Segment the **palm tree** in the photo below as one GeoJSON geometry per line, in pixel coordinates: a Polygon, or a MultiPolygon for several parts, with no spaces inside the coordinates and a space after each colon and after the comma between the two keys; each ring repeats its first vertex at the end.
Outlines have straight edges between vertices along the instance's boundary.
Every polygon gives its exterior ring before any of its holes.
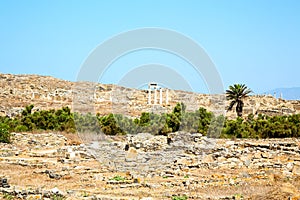
{"type": "Polygon", "coordinates": [[[243,104],[243,99],[248,96],[248,94],[252,92],[245,84],[234,84],[233,86],[229,86],[229,88],[230,89],[226,90],[226,94],[227,100],[231,100],[230,104],[228,108],[228,112],[230,109],[231,111],[234,106],[236,103],[236,112],[238,117],[241,117],[242,115],[244,103],[243,104]]]}

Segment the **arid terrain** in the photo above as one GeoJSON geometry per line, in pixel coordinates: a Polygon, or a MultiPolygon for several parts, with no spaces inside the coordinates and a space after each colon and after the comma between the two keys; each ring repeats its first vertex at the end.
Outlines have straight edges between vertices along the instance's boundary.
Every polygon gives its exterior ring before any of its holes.
{"type": "Polygon", "coordinates": [[[2,199],[124,199],[169,199],[186,196],[190,199],[300,199],[300,170],[299,141],[295,139],[245,140],[229,140],[221,139],[213,140],[197,134],[191,134],[178,132],[173,134],[171,142],[167,143],[165,136],[148,136],[148,139],[141,140],[145,135],[138,136],[110,138],[110,141],[106,144],[117,147],[118,151],[110,153],[116,156],[110,158],[116,165],[102,162],[103,155],[91,152],[87,145],[81,144],[80,138],[75,134],[41,133],[14,133],[13,144],[0,144],[0,178],[6,178],[10,188],[0,187],[2,194],[2,199]],[[183,147],[183,154],[174,155],[165,166],[158,167],[160,162],[151,169],[151,160],[155,158],[150,157],[150,164],[145,164],[148,168],[139,168],[138,156],[146,152],[163,152],[167,155],[168,148],[183,147]],[[137,162],[137,167],[125,168],[125,164],[137,162]],[[131,146],[128,150],[124,149],[125,145],[131,146]],[[119,152],[125,152],[124,157],[119,152]]]}
{"type": "Polygon", "coordinates": [[[251,0],[245,1],[171,0],[0,0],[0,200],[300,200],[300,0],[251,0]]]}
{"type": "MultiPolygon", "coordinates": [[[[180,132],[170,133],[166,136],[156,136],[146,133],[140,133],[136,135],[118,136],[108,136],[93,134],[75,134],[46,131],[41,133],[33,131],[26,133],[12,133],[12,144],[0,143],[0,198],[5,199],[111,199],[129,200],[134,199],[152,200],[171,199],[177,200],[194,199],[300,199],[300,144],[297,138],[274,139],[216,139],[208,138],[199,133],[180,132]]],[[[151,91],[152,97],[149,103],[149,91],[132,89],[112,85],[92,84],[93,96],[91,102],[96,112],[103,114],[119,111],[123,114],[133,117],[145,111],[169,112],[179,102],[184,102],[187,106],[187,110],[195,110],[201,106],[213,112],[222,107],[222,98],[218,96],[171,90],[151,91]]],[[[91,83],[82,83],[78,86],[74,83],[44,76],[0,74],[0,111],[2,116],[13,117],[21,113],[24,107],[30,104],[35,104],[34,111],[39,110],[58,109],[64,106],[69,106],[74,112],[77,105],[72,102],[83,95],[83,91],[74,89],[74,87],[89,87],[91,83]]],[[[289,101],[268,96],[250,96],[245,101],[245,115],[250,114],[286,115],[300,113],[300,101],[289,101]]],[[[81,106],[85,107],[89,106],[82,96],[81,106]]],[[[236,117],[235,112],[228,112],[226,117],[236,117]]]]}
{"type": "MultiPolygon", "coordinates": [[[[193,93],[189,92],[162,88],[162,93],[160,97],[160,90],[155,91],[151,90],[151,102],[149,103],[149,90],[140,90],[113,85],[78,82],[77,83],[58,79],[48,76],[0,74],[0,116],[13,116],[20,113],[26,105],[34,104],[36,110],[60,109],[64,106],[68,106],[74,111],[89,111],[102,114],[119,113],[129,116],[138,116],[143,112],[149,112],[166,113],[171,111],[177,103],[182,102],[187,106],[187,111],[194,111],[202,107],[212,112],[224,114],[225,107],[230,103],[225,101],[225,96],[193,93]]],[[[273,115],[294,114],[300,113],[300,101],[290,101],[274,97],[270,95],[252,95],[245,99],[244,115],[252,114],[256,115],[261,114],[273,115]]],[[[236,118],[236,113],[233,111],[225,113],[227,117],[236,118]]]]}

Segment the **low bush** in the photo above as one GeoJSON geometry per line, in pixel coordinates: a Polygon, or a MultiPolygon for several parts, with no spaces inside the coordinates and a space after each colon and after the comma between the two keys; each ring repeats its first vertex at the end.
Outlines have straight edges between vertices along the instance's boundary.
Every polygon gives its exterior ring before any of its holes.
{"type": "Polygon", "coordinates": [[[112,114],[101,116],[100,114],[94,115],[90,113],[85,114],[73,113],[67,106],[57,110],[48,110],[34,111],[34,105],[26,106],[21,114],[15,117],[0,117],[0,142],[10,143],[10,132],[41,131],[47,130],[54,131],[59,131],[73,133],[77,132],[86,133],[103,133],[107,135],[116,135],[135,134],[145,132],[155,135],[167,135],[172,132],[178,131],[197,132],[210,137],[219,137],[218,133],[221,133],[221,138],[275,138],[296,137],[300,137],[300,115],[278,116],[273,117],[262,115],[255,117],[251,115],[244,119],[239,117],[231,120],[227,119],[223,116],[215,116],[204,108],[200,108],[194,112],[186,112],[186,106],[179,102],[170,113],[157,114],[144,112],[140,117],[134,119],[120,114],[112,114]]]}
{"type": "Polygon", "coordinates": [[[0,142],[5,143],[10,143],[11,141],[11,135],[8,130],[8,126],[4,124],[0,124],[0,142]]]}
{"type": "Polygon", "coordinates": [[[172,196],[172,200],[186,200],[189,198],[185,195],[181,196],[172,196]]]}

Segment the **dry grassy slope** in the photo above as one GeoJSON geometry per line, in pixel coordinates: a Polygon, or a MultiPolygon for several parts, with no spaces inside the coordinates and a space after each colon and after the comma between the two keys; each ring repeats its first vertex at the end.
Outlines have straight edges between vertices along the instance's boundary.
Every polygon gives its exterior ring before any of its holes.
{"type": "MultiPolygon", "coordinates": [[[[48,76],[0,74],[0,115],[10,115],[21,111],[23,107],[30,104],[34,104],[36,109],[45,109],[60,108],[63,106],[68,106],[78,111],[92,111],[99,112],[103,114],[112,113],[120,113],[132,116],[136,116],[143,112],[147,112],[151,111],[158,112],[170,112],[177,102],[184,102],[187,106],[187,110],[195,110],[201,106],[213,111],[222,110],[222,98],[217,95],[212,95],[200,94],[183,91],[169,90],[169,102],[166,104],[165,100],[166,96],[166,91],[162,95],[164,100],[162,105],[148,105],[148,91],[142,90],[132,89],[114,85],[110,85],[87,83],[75,83],[58,79],[48,76]],[[77,103],[73,104],[75,98],[77,103]]],[[[271,96],[251,96],[245,100],[245,114],[254,113],[266,113],[274,115],[296,113],[300,113],[300,101],[289,101],[275,98],[271,96]]],[[[226,116],[235,116],[235,112],[228,112],[226,116]]],[[[159,100],[159,92],[157,92],[157,97],[159,100]]],[[[155,99],[152,95],[152,101],[155,99]]]]}

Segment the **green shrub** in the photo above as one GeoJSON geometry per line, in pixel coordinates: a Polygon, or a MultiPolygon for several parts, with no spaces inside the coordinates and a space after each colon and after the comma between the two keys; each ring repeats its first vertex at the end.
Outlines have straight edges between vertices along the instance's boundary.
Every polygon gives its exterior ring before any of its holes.
{"type": "Polygon", "coordinates": [[[276,116],[272,117],[260,114],[255,118],[253,114],[249,115],[246,119],[240,118],[229,120],[222,116],[215,116],[204,108],[200,108],[194,112],[186,112],[186,106],[182,103],[178,103],[171,113],[156,114],[154,113],[142,113],[140,117],[133,119],[120,114],[111,114],[100,117],[100,114],[94,115],[90,113],[87,114],[73,113],[67,106],[57,110],[43,110],[33,112],[34,105],[26,106],[21,115],[14,117],[0,117],[0,142],[10,142],[10,132],[14,131],[18,132],[46,130],[72,132],[89,132],[98,133],[102,132],[108,135],[117,135],[134,134],[144,132],[150,133],[154,135],[166,135],[171,132],[180,131],[193,132],[197,132],[210,137],[219,137],[217,133],[221,133],[221,138],[275,138],[300,137],[300,114],[285,116],[276,116]]]}
{"type": "Polygon", "coordinates": [[[111,180],[120,181],[124,181],[127,179],[119,175],[116,175],[116,176],[110,179],[111,180]]]}
{"type": "Polygon", "coordinates": [[[185,195],[181,196],[172,196],[172,200],[186,200],[189,198],[185,195]]]}
{"type": "Polygon", "coordinates": [[[3,124],[0,124],[0,142],[5,143],[10,143],[11,141],[11,134],[9,133],[7,125],[3,124]]]}
{"type": "Polygon", "coordinates": [[[23,125],[19,125],[15,127],[14,130],[14,131],[19,132],[24,132],[28,131],[28,130],[27,126],[23,125]]]}
{"type": "Polygon", "coordinates": [[[54,194],[51,198],[53,200],[63,200],[67,198],[63,197],[65,196],[59,195],[54,194]]]}
{"type": "Polygon", "coordinates": [[[6,193],[3,195],[3,199],[12,200],[14,199],[14,196],[7,193],[6,193]]]}

